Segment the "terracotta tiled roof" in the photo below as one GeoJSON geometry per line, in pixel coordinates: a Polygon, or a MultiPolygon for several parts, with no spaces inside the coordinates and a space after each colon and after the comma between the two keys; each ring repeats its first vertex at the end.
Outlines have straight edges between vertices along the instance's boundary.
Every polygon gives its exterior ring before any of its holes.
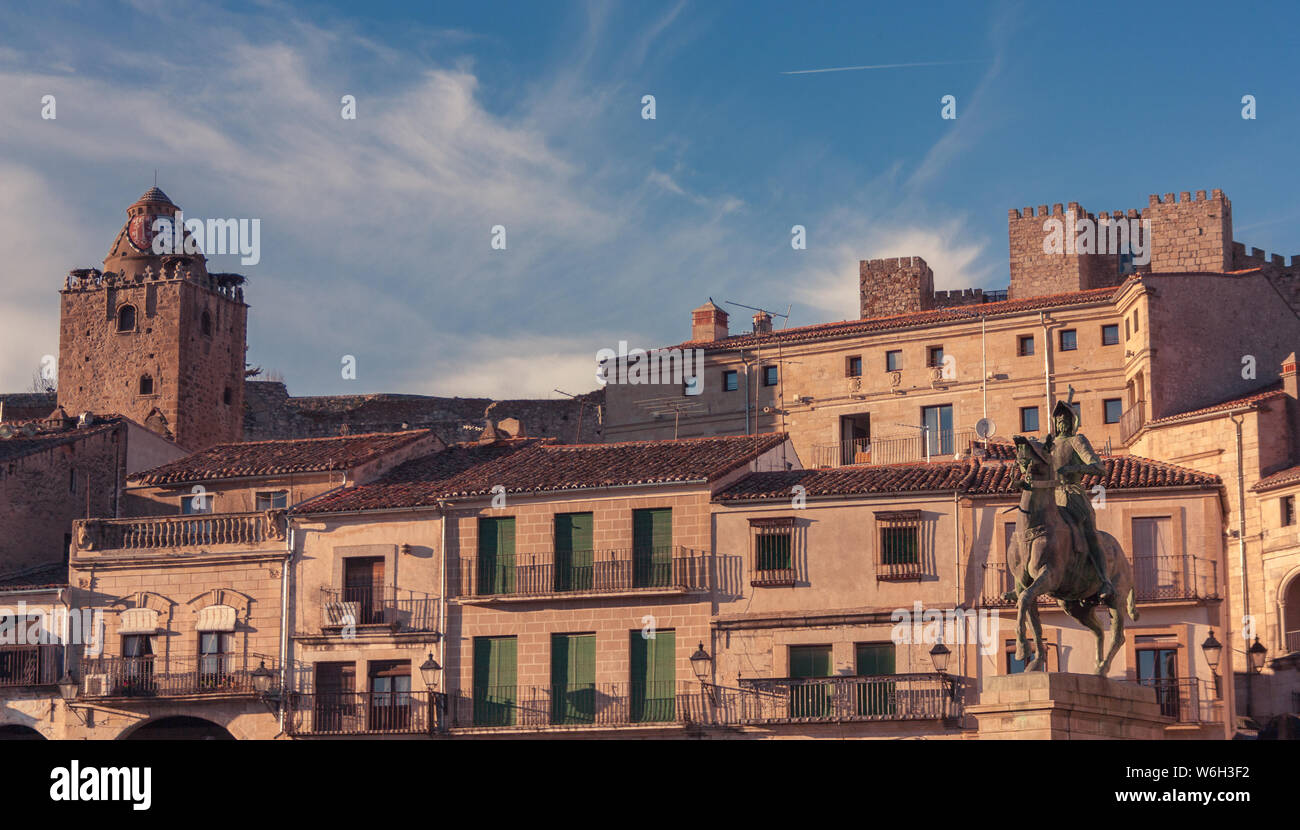
{"type": "MultiPolygon", "coordinates": [[[[802,485],[808,497],[903,493],[937,492],[958,490],[967,495],[1014,495],[1018,494],[1019,472],[1014,462],[979,460],[870,466],[855,466],[827,469],[752,473],[715,496],[715,501],[766,500],[790,500],[792,486],[802,485]]],[[[1189,469],[1133,456],[1104,459],[1107,476],[1086,476],[1082,483],[1087,489],[1100,484],[1111,490],[1181,487],[1213,488],[1219,485],[1218,477],[1189,469]]]]}
{"type": "Polygon", "coordinates": [[[162,466],[138,473],[130,479],[146,486],[238,477],[278,475],[292,473],[329,471],[349,469],[433,435],[432,430],[414,430],[402,432],[366,434],[340,437],[236,443],[216,445],[162,466]]]}
{"type": "Polygon", "coordinates": [[[295,509],[296,514],[426,506],[442,498],[459,498],[489,495],[498,484],[508,493],[534,493],[633,485],[712,481],[744,465],[786,441],[785,434],[771,433],[759,435],[575,445],[520,440],[517,451],[502,451],[496,458],[484,458],[487,448],[472,446],[452,449],[404,464],[375,482],[342,491],[304,503],[295,509]]]}
{"type": "Polygon", "coordinates": [[[1242,396],[1231,398],[1212,405],[1148,421],[1146,426],[1156,426],[1196,418],[1200,416],[1237,409],[1254,405],[1269,400],[1286,396],[1280,379],[1260,389],[1242,396]]]}
{"type": "Polygon", "coordinates": [[[807,342],[850,337],[881,331],[924,326],[972,319],[976,315],[997,316],[1051,308],[1109,302],[1118,290],[1116,286],[1083,291],[914,312],[883,317],[827,323],[778,330],[770,333],[757,334],[750,332],[734,335],[719,341],[693,341],[680,344],[681,348],[703,348],[707,350],[718,350],[764,346],[785,343],[807,342]]]}
{"type": "Polygon", "coordinates": [[[1261,479],[1251,487],[1252,491],[1259,492],[1291,484],[1300,483],[1300,466],[1295,466],[1271,474],[1261,479]]]}
{"type": "Polygon", "coordinates": [[[374,482],[326,494],[297,506],[293,513],[317,513],[431,506],[444,496],[448,484],[477,466],[488,464],[516,453],[538,443],[538,439],[509,439],[486,445],[470,443],[454,445],[443,450],[411,460],[395,468],[374,482]]]}
{"type": "Polygon", "coordinates": [[[67,575],[68,569],[65,564],[51,564],[6,575],[0,577],[0,590],[45,589],[67,587],[68,583],[67,575]]]}

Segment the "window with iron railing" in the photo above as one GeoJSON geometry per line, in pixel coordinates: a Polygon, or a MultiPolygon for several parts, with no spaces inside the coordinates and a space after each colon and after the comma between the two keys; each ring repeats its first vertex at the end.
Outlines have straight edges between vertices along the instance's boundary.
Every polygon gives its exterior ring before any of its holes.
{"type": "Polygon", "coordinates": [[[877,578],[881,580],[902,579],[919,579],[922,575],[921,548],[921,511],[882,511],[875,514],[877,544],[877,578]]]}
{"type": "Polygon", "coordinates": [[[753,542],[753,568],[751,586],[794,586],[796,579],[793,553],[794,521],[793,516],[750,519],[751,535],[753,542]]]}

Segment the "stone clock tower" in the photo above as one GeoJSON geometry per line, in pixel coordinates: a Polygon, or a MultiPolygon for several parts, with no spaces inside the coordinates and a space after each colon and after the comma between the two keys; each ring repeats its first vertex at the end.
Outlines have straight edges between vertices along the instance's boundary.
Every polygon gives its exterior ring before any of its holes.
{"type": "Polygon", "coordinates": [[[153,254],[153,221],[157,216],[173,217],[179,209],[158,187],[152,187],[127,209],[127,222],[116,236],[102,269],[75,269],[68,276],[61,294],[60,352],[58,366],[58,403],[70,417],[85,412],[123,414],[191,451],[242,439],[247,306],[243,303],[242,277],[236,274],[209,274],[204,254],[153,254]]]}

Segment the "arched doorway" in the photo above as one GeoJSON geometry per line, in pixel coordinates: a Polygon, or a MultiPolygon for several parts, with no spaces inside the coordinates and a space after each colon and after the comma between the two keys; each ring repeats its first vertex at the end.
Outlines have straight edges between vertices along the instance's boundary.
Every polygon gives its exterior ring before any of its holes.
{"type": "Polygon", "coordinates": [[[121,740],[235,740],[234,736],[220,725],[201,718],[186,716],[172,716],[146,722],[127,734],[122,736],[121,740]]]}
{"type": "Polygon", "coordinates": [[[24,725],[12,724],[0,726],[0,741],[31,740],[46,740],[45,736],[34,728],[24,725]]]}
{"type": "Polygon", "coordinates": [[[1284,645],[1287,653],[1300,652],[1300,574],[1293,577],[1284,595],[1283,608],[1284,645]]]}

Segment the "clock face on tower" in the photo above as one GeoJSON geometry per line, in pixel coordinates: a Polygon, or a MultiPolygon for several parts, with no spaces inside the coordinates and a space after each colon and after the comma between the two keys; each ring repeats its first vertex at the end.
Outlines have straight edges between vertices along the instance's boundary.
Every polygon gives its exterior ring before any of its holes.
{"type": "Polygon", "coordinates": [[[151,252],[153,239],[156,234],[153,229],[153,222],[161,216],[155,214],[140,214],[131,219],[128,225],[128,240],[135,249],[143,253],[151,252]]]}

